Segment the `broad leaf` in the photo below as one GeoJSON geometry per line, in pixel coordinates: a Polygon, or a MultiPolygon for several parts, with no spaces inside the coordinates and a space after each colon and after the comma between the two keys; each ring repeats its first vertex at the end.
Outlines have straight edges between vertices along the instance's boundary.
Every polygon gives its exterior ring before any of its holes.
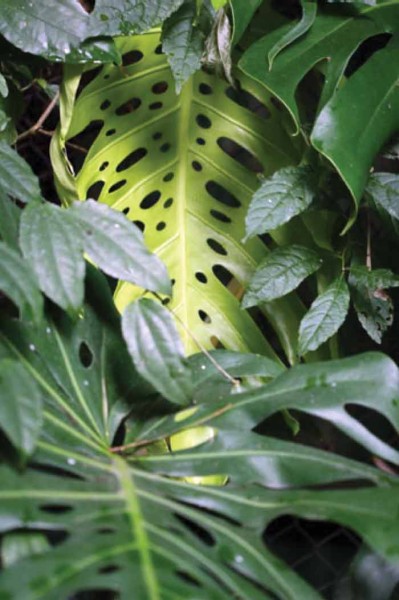
{"type": "Polygon", "coordinates": [[[40,199],[41,195],[38,179],[33,173],[30,167],[23,158],[19,156],[17,152],[4,142],[0,141],[0,185],[3,192],[23,202],[40,199]]]}
{"type": "Polygon", "coordinates": [[[300,325],[298,351],[300,355],[316,349],[323,343],[336,333],[345,320],[349,307],[349,302],[350,298],[348,288],[344,279],[338,279],[333,282],[324,292],[317,297],[302,320],[300,325]]]}
{"type": "Polygon", "coordinates": [[[364,265],[356,265],[351,267],[350,273],[352,279],[354,279],[358,285],[367,287],[373,292],[393,287],[399,287],[399,276],[388,269],[370,269],[364,265]]]}
{"type": "Polygon", "coordinates": [[[273,251],[261,262],[249,284],[242,303],[243,307],[248,307],[276,299],[287,294],[298,287],[303,280],[320,268],[322,261],[318,255],[313,251],[307,248],[297,245],[293,245],[279,248],[273,251]]]}
{"type": "Polygon", "coordinates": [[[22,455],[28,455],[33,452],[39,435],[43,420],[42,411],[43,400],[42,393],[37,383],[23,365],[13,360],[5,359],[0,361],[0,428],[12,443],[22,455]]]}
{"type": "Polygon", "coordinates": [[[19,248],[18,238],[19,234],[19,224],[21,212],[17,205],[0,190],[0,238],[9,246],[16,250],[20,249],[19,248]]]}
{"type": "Polygon", "coordinates": [[[263,181],[261,186],[253,196],[246,219],[246,232],[247,238],[276,229],[308,208],[315,196],[316,190],[315,176],[311,168],[306,166],[295,167],[289,167],[278,171],[269,178],[263,181]]]}
{"type": "Polygon", "coordinates": [[[232,43],[233,46],[240,41],[241,38],[252,19],[256,11],[262,3],[262,0],[230,0],[230,4],[232,13],[233,24],[232,43]]]}
{"type": "Polygon", "coordinates": [[[164,22],[162,33],[162,48],[168,57],[168,61],[172,70],[176,84],[176,92],[180,93],[182,86],[192,74],[193,74],[201,67],[201,59],[204,48],[204,41],[203,36],[199,28],[193,23],[197,13],[195,4],[190,0],[186,0],[176,13],[175,13],[164,22]]]}
{"type": "Polygon", "coordinates": [[[192,395],[192,386],[191,373],[185,362],[183,346],[170,314],[160,303],[144,298],[129,305],[123,313],[122,324],[123,333],[132,359],[139,373],[148,381],[166,398],[175,404],[188,404],[192,395]]]}
{"type": "MultiPolygon", "coordinates": [[[[333,163],[356,200],[360,201],[369,176],[369,171],[375,156],[382,146],[399,127],[399,88],[397,84],[397,70],[391,67],[399,62],[399,39],[396,35],[384,49],[375,53],[362,68],[357,71],[321,112],[315,124],[312,136],[312,144],[333,163]],[[353,111],[352,108],[356,103],[357,109],[353,111]],[[356,146],[357,153],[352,152],[356,146]],[[370,81],[374,82],[370,89],[370,81]]],[[[399,15],[399,5],[396,5],[396,23],[399,15]]]]}
{"type": "MultiPolygon", "coordinates": [[[[250,198],[258,185],[257,172],[263,171],[267,177],[278,168],[298,161],[298,152],[281,122],[281,114],[265,96],[260,100],[258,87],[245,78],[241,79],[243,90],[239,92],[215,76],[201,72],[190,78],[179,97],[175,94],[173,76],[160,50],[158,33],[149,33],[141,36],[117,39],[123,57],[124,69],[105,66],[73,101],[79,81],[72,77],[65,81],[61,109],[64,116],[58,136],[53,141],[53,159],[61,197],[68,200],[75,196],[81,200],[98,197],[99,205],[106,204],[123,212],[144,231],[145,242],[165,263],[174,284],[171,307],[177,316],[177,321],[187,354],[199,350],[188,331],[207,349],[221,343],[229,349],[258,352],[275,356],[250,316],[241,310],[238,298],[258,263],[268,253],[265,245],[257,239],[243,245],[244,219],[250,198]],[[64,158],[65,141],[75,137],[88,128],[98,134],[91,146],[82,167],[73,180],[64,158]]],[[[297,298],[288,298],[278,307],[264,309],[282,324],[287,313],[293,319],[294,327],[284,325],[283,330],[293,333],[298,326],[303,309],[297,298]]],[[[116,303],[120,310],[142,294],[141,290],[121,281],[116,291],[116,303]]]]}
{"type": "Polygon", "coordinates": [[[159,259],[148,251],[144,243],[141,231],[123,215],[108,207],[90,200],[84,203],[76,202],[70,209],[70,213],[81,226],[83,233],[83,241],[84,249],[92,260],[106,273],[116,278],[120,278],[150,290],[166,294],[171,293],[171,284],[165,266],[159,259]]]}
{"type": "Polygon", "coordinates": [[[43,308],[43,299],[38,287],[37,282],[28,265],[21,257],[18,253],[3,242],[0,242],[0,288],[1,292],[8,296],[19,308],[23,318],[29,320],[39,321],[41,317],[43,308]]]}
{"type": "Polygon", "coordinates": [[[389,213],[395,219],[399,220],[399,177],[397,174],[389,173],[373,173],[370,177],[366,190],[372,197],[375,203],[389,213]]]}
{"type": "Polygon", "coordinates": [[[85,273],[85,263],[83,257],[83,246],[80,228],[70,214],[56,206],[49,203],[38,204],[32,202],[22,213],[20,233],[20,245],[26,261],[36,276],[41,290],[52,300],[65,310],[76,313],[83,303],[83,281],[85,273]]]}

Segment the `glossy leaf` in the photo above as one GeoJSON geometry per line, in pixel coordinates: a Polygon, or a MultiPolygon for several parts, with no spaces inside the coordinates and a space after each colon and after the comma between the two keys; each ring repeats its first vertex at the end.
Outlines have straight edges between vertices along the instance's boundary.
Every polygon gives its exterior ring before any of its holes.
{"type": "Polygon", "coordinates": [[[27,163],[17,152],[4,142],[0,140],[0,184],[3,192],[25,203],[34,200],[40,199],[41,193],[38,180],[27,163]]]}
{"type": "Polygon", "coordinates": [[[26,262],[35,274],[41,290],[52,300],[65,310],[75,314],[83,303],[85,266],[83,255],[83,243],[80,228],[70,214],[56,206],[49,203],[38,204],[32,202],[22,213],[20,232],[20,245],[26,262]]]}
{"type": "Polygon", "coordinates": [[[151,254],[144,245],[142,232],[123,215],[104,205],[99,204],[92,200],[83,203],[77,202],[70,208],[70,212],[81,226],[84,238],[83,243],[85,250],[92,260],[106,273],[116,278],[120,278],[150,290],[166,294],[171,293],[171,284],[165,267],[158,257],[151,254]]]}
{"type": "Polygon", "coordinates": [[[148,381],[166,398],[175,404],[189,404],[192,394],[192,384],[191,373],[186,364],[182,344],[170,314],[160,303],[144,298],[129,305],[123,313],[122,324],[123,334],[128,346],[129,352],[140,375],[148,381]]]}
{"type": "MultiPolygon", "coordinates": [[[[187,331],[206,348],[213,348],[220,343],[233,350],[260,352],[275,358],[274,353],[248,314],[241,310],[238,298],[258,263],[268,253],[265,245],[257,239],[243,245],[244,219],[250,198],[258,185],[257,170],[269,175],[279,167],[297,162],[299,153],[283,126],[280,113],[250,80],[241,78],[243,90],[240,94],[220,78],[204,72],[197,73],[189,79],[180,96],[175,95],[173,77],[164,55],[160,54],[158,33],[150,33],[141,36],[117,39],[124,63],[123,69],[107,66],[74,98],[79,81],[73,74],[65,81],[61,109],[64,116],[60,130],[53,142],[53,162],[62,199],[98,197],[99,205],[107,204],[123,212],[144,231],[144,240],[166,265],[174,284],[171,303],[187,354],[197,352],[199,348],[187,331]],[[92,119],[96,121],[99,132],[75,178],[71,178],[69,167],[64,158],[65,143],[87,127],[92,119]],[[253,102],[257,107],[256,115],[251,109],[253,102]]],[[[282,331],[295,333],[303,308],[297,298],[289,298],[279,307],[265,308],[267,315],[276,316],[282,331]],[[294,327],[286,325],[286,314],[293,318],[294,327]]],[[[121,281],[116,291],[115,300],[120,310],[142,294],[142,290],[121,281]]]]}
{"type": "Polygon", "coordinates": [[[308,208],[315,197],[316,189],[314,175],[311,168],[306,166],[294,167],[289,167],[279,170],[269,178],[263,181],[260,187],[253,196],[246,219],[246,237],[249,238],[262,233],[268,232],[282,225],[308,208]]]}
{"type": "Polygon", "coordinates": [[[320,268],[322,262],[317,253],[307,248],[295,245],[278,248],[271,252],[265,260],[261,262],[249,284],[242,303],[243,307],[248,307],[256,305],[262,302],[274,300],[296,289],[303,280],[320,268]]]}
{"type": "Polygon", "coordinates": [[[42,424],[42,415],[43,399],[41,390],[30,374],[23,365],[13,360],[3,359],[0,363],[0,428],[11,442],[22,455],[31,454],[35,448],[42,424]]]}
{"type": "Polygon", "coordinates": [[[18,238],[19,234],[19,224],[21,212],[13,201],[9,198],[0,190],[0,237],[7,245],[16,250],[20,249],[19,248],[18,238]]]}
{"type": "Polygon", "coordinates": [[[271,70],[273,65],[274,60],[281,51],[307,32],[312,26],[315,20],[317,12],[317,0],[301,0],[302,14],[300,21],[278,40],[268,54],[269,70],[271,70]]]}
{"type": "Polygon", "coordinates": [[[370,177],[366,190],[372,197],[375,203],[389,213],[395,219],[399,220],[399,175],[392,173],[373,173],[370,177]]]}
{"type": "Polygon", "coordinates": [[[233,24],[232,41],[232,46],[238,43],[248,26],[256,11],[262,3],[262,0],[230,0],[229,2],[231,7],[233,24]]]}
{"type": "Polygon", "coordinates": [[[43,299],[38,287],[37,282],[28,265],[15,250],[11,248],[3,242],[0,242],[0,290],[14,302],[19,308],[23,318],[29,320],[39,321],[42,315],[43,305],[43,299]]]}
{"type": "Polygon", "coordinates": [[[180,93],[182,86],[192,74],[193,74],[201,67],[201,59],[204,47],[204,42],[202,34],[198,27],[193,23],[197,12],[195,4],[190,0],[186,0],[178,10],[170,17],[165,21],[162,31],[162,49],[166,54],[173,73],[176,84],[176,92],[180,93]]]}
{"type": "MultiPolygon", "coordinates": [[[[328,158],[338,171],[357,202],[361,199],[369,176],[369,172],[376,154],[384,144],[399,127],[399,88],[397,84],[397,71],[391,66],[399,61],[399,38],[394,36],[384,49],[377,52],[352,76],[346,84],[323,109],[316,121],[312,135],[312,142],[316,149],[328,158]],[[355,146],[359,151],[353,153],[355,146]],[[357,105],[359,99],[361,99],[361,105],[357,105]],[[349,123],[348,114],[352,114],[349,123]],[[356,105],[357,109],[352,109],[356,105]]],[[[395,8],[399,12],[399,4],[395,8]]]]}
{"type": "Polygon", "coordinates": [[[301,322],[299,333],[299,340],[298,351],[300,355],[316,349],[338,331],[345,319],[349,308],[349,302],[350,298],[348,288],[346,282],[342,279],[338,279],[333,282],[324,292],[317,297],[304,317],[301,322]]]}

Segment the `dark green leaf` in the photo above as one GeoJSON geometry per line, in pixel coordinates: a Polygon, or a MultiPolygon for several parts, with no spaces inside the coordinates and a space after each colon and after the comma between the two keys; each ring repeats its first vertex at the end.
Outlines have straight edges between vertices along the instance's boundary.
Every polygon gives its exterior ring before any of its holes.
{"type": "Polygon", "coordinates": [[[32,454],[42,425],[42,408],[43,402],[42,393],[37,383],[23,365],[13,360],[3,359],[0,363],[0,427],[15,447],[24,455],[32,454]]]}
{"type": "Polygon", "coordinates": [[[22,157],[5,142],[0,141],[0,186],[3,192],[23,202],[40,199],[41,195],[38,179],[33,173],[30,167],[22,157]]]}
{"type": "Polygon", "coordinates": [[[160,303],[147,299],[142,299],[130,304],[123,313],[122,322],[122,331],[135,366],[142,377],[148,381],[166,398],[175,404],[187,404],[192,396],[192,379],[191,372],[187,366],[181,341],[170,314],[160,303]]]}
{"type": "Polygon", "coordinates": [[[322,262],[319,256],[313,251],[307,248],[295,245],[278,248],[273,251],[261,262],[248,286],[247,290],[243,299],[242,306],[246,308],[265,302],[271,301],[287,294],[298,287],[303,280],[320,268],[322,262]]]}
{"type": "Polygon", "coordinates": [[[384,209],[394,218],[399,220],[399,175],[392,173],[373,173],[370,177],[366,190],[372,197],[375,203],[384,209]]]}
{"type": "Polygon", "coordinates": [[[251,21],[253,16],[258,8],[262,4],[262,0],[230,0],[230,4],[232,13],[233,23],[232,46],[238,43],[251,21]]]}
{"type": "Polygon", "coordinates": [[[370,270],[366,265],[356,265],[351,267],[350,274],[351,272],[351,279],[355,281],[357,285],[366,287],[373,291],[381,290],[393,287],[399,287],[399,276],[388,269],[376,269],[370,270]]]}
{"type": "Polygon", "coordinates": [[[348,288],[345,280],[341,278],[336,280],[321,294],[316,299],[312,304],[309,310],[301,321],[299,335],[298,354],[303,355],[310,351],[315,350],[323,343],[336,333],[345,320],[349,307],[349,302],[350,298],[348,288]]]}
{"type": "Polygon", "coordinates": [[[42,315],[43,305],[43,299],[38,287],[36,280],[27,264],[16,251],[7,246],[4,242],[0,242],[0,290],[12,300],[19,308],[24,319],[30,320],[39,321],[42,315]]]}
{"type": "Polygon", "coordinates": [[[300,167],[289,167],[281,169],[270,177],[264,180],[252,199],[246,219],[246,239],[272,230],[287,222],[293,217],[308,208],[315,196],[316,190],[314,174],[310,167],[304,166],[300,167]]]}
{"type": "Polygon", "coordinates": [[[19,233],[19,225],[21,212],[14,202],[10,199],[0,190],[0,237],[7,245],[16,250],[19,249],[18,237],[19,233]]]}
{"type": "Polygon", "coordinates": [[[176,85],[176,92],[180,93],[182,87],[188,78],[200,68],[204,44],[203,37],[198,27],[193,23],[196,16],[196,8],[195,3],[190,0],[186,0],[182,6],[170,17],[164,22],[162,33],[162,49],[166,54],[173,73],[176,85]]]}
{"type": "Polygon", "coordinates": [[[42,291],[52,300],[65,310],[76,313],[83,303],[85,264],[83,257],[83,245],[81,229],[69,212],[49,203],[40,204],[32,202],[23,212],[21,220],[20,235],[20,245],[26,261],[36,276],[42,291]]]}
{"type": "Polygon", "coordinates": [[[399,37],[393,37],[385,48],[375,53],[346,83],[325,107],[316,121],[312,135],[312,142],[316,149],[328,158],[337,169],[356,201],[360,201],[369,176],[369,171],[375,156],[383,144],[399,127],[399,88],[397,84],[397,69],[392,67],[399,62],[399,37]]]}
{"type": "Polygon", "coordinates": [[[312,26],[315,20],[317,12],[317,0],[301,0],[302,12],[302,16],[299,22],[278,40],[273,47],[268,53],[269,69],[271,69],[275,58],[280,52],[309,30],[312,26]]]}
{"type": "Polygon", "coordinates": [[[142,232],[121,213],[95,201],[89,200],[85,202],[75,202],[69,210],[80,224],[84,235],[84,249],[92,260],[107,274],[138,285],[146,289],[170,295],[171,286],[166,268],[159,258],[148,251],[144,244],[142,232]]]}

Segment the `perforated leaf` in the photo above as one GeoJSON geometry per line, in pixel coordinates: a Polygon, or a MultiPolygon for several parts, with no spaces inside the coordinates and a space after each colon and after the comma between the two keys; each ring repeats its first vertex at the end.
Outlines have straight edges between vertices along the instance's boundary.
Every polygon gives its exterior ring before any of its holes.
{"type": "MultiPolygon", "coordinates": [[[[94,198],[122,211],[143,230],[146,243],[166,264],[174,285],[170,308],[175,313],[187,353],[199,349],[187,330],[206,347],[221,344],[232,349],[274,354],[248,314],[241,310],[238,298],[258,262],[267,252],[267,248],[256,238],[243,246],[244,219],[251,196],[258,185],[258,173],[269,175],[278,168],[296,161],[299,154],[283,126],[280,113],[271,103],[266,106],[257,96],[258,88],[248,79],[242,78],[243,91],[236,90],[215,76],[201,72],[190,78],[179,97],[175,95],[173,78],[165,57],[160,52],[158,33],[117,40],[124,62],[123,68],[105,66],[80,93],[73,108],[73,79],[65,81],[65,108],[61,131],[53,146],[54,163],[62,196],[61,182],[68,181],[64,198],[71,197],[71,188],[75,185],[78,199],[94,198]],[[80,143],[94,139],[81,169],[78,164],[76,178],[72,183],[66,165],[60,170],[64,140],[78,136],[80,143]]],[[[142,292],[121,281],[116,292],[116,303],[121,310],[142,292]]],[[[297,299],[287,299],[287,304],[279,308],[273,307],[273,316],[285,313],[298,319],[302,309],[297,299]]]]}

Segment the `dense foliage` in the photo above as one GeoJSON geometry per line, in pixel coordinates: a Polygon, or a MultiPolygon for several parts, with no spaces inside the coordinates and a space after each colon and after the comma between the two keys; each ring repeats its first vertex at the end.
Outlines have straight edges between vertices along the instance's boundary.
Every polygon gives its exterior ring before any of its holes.
{"type": "Polygon", "coordinates": [[[399,579],[399,484],[399,378],[394,299],[398,282],[399,216],[398,135],[399,129],[399,0],[342,1],[338,0],[149,0],[0,0],[0,484],[0,599],[71,598],[203,599],[216,598],[303,600],[323,598],[313,586],[285,564],[267,545],[267,529],[281,515],[337,523],[358,536],[363,545],[352,566],[349,586],[338,598],[389,600],[399,579]],[[23,142],[31,138],[33,151],[48,136],[55,187],[40,185],[31,152],[25,152],[23,142]],[[32,89],[48,99],[46,110],[24,129],[32,89]],[[373,564],[374,580],[367,576],[367,564],[373,564]]]}

